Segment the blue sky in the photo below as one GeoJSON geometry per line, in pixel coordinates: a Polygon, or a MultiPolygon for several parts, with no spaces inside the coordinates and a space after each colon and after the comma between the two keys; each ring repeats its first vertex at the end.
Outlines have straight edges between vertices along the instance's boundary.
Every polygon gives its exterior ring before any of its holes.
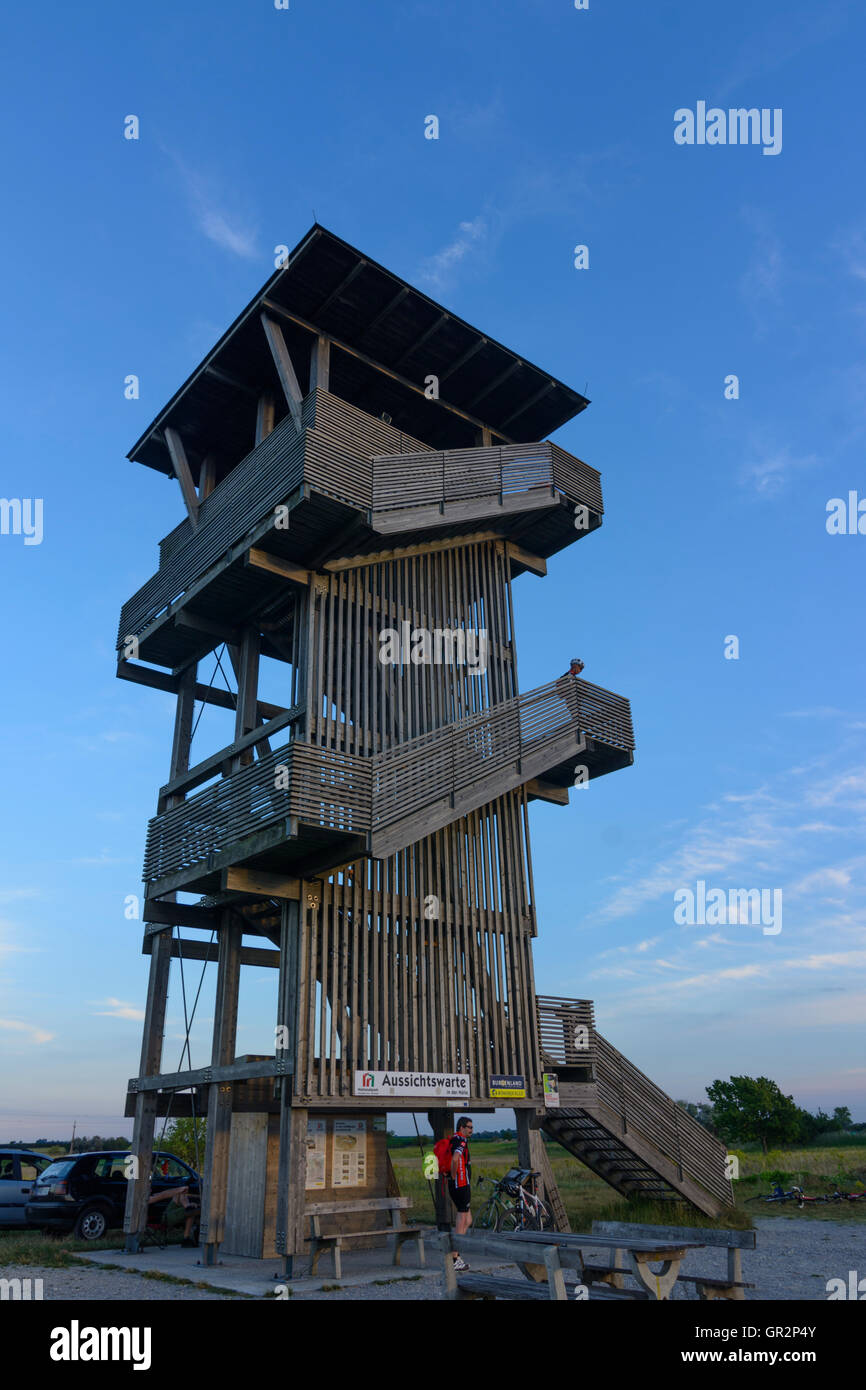
{"type": "MultiPolygon", "coordinates": [[[[2,601],[0,924],[0,1138],[118,1130],[127,1078],[137,1072],[147,966],[123,900],[138,889],[145,825],[168,767],[171,697],[114,680],[113,642],[120,605],[156,568],[156,543],[182,516],[178,485],[124,460],[129,446],[273,269],[274,250],[318,220],[482,329],[590,396],[593,405],[556,438],[603,473],[605,526],[516,585],[521,689],[549,681],[579,652],[589,679],[631,697],[638,741],[636,766],[573,794],[569,809],[533,804],[538,990],[594,998],[600,1030],[673,1095],[699,1099],[715,1077],[766,1073],[807,1107],[845,1105],[866,1120],[866,849],[866,734],[862,608],[866,535],[827,535],[826,502],[866,488],[866,211],[862,191],[864,10],[857,4],[733,0],[715,15],[684,1],[594,0],[581,12],[568,0],[296,1],[284,12],[263,1],[140,7],[45,5],[7,18],[2,249],[5,284],[3,496],[45,500],[42,544],[0,534],[2,601]],[[783,150],[674,144],[674,112],[701,102],[783,110],[783,150]],[[673,894],[702,878],[710,887],[782,889],[784,928],[676,925],[673,894]],[[126,374],[140,376],[141,399],[124,400],[126,374]],[[140,117],[140,140],[123,140],[126,115],[140,117]],[[589,246],[589,269],[573,268],[574,245],[589,246]],[[440,117],[440,140],[424,139],[426,115],[440,117]],[[739,660],[724,659],[726,636],[739,637],[739,660]],[[739,376],[739,400],[723,396],[728,374],[739,376]]],[[[252,970],[243,984],[239,1051],[269,1051],[275,981],[252,970]]],[[[193,1037],[193,1064],[208,1060],[211,999],[206,987],[193,1037]]],[[[170,999],[166,1064],[179,1060],[183,1018],[176,986],[170,999]]],[[[204,752],[220,734],[211,711],[198,732],[204,752]]]]}

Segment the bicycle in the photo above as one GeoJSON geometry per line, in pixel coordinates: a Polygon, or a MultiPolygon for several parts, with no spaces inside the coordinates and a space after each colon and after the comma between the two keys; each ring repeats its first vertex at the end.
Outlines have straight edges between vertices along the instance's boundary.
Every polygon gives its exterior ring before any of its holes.
{"type": "MultiPolygon", "coordinates": [[[[479,1228],[504,1233],[525,1230],[539,1231],[553,1229],[554,1223],[549,1209],[537,1193],[534,1184],[540,1173],[525,1169],[510,1169],[503,1177],[493,1180],[493,1188],[485,1205],[474,1224],[479,1228]]],[[[486,1180],[482,1177],[479,1180],[479,1186],[486,1180]]]]}
{"type": "Polygon", "coordinates": [[[789,1201],[796,1201],[798,1206],[802,1208],[807,1200],[813,1201],[814,1199],[806,1199],[801,1188],[794,1186],[789,1191],[784,1191],[779,1183],[774,1183],[771,1195],[760,1194],[745,1199],[747,1203],[757,1202],[785,1204],[789,1201]]]}

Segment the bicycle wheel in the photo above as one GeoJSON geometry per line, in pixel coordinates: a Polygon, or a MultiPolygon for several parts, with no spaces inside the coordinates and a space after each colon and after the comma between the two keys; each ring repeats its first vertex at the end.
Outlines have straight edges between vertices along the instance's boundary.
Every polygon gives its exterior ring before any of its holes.
{"type": "Polygon", "coordinates": [[[479,1229],[496,1231],[498,1228],[497,1222],[499,1210],[499,1206],[494,1197],[491,1196],[473,1223],[479,1229]]]}
{"type": "Polygon", "coordinates": [[[496,1232],[507,1233],[515,1232],[518,1228],[518,1217],[513,1208],[501,1208],[496,1228],[496,1232]]]}
{"type": "Polygon", "coordinates": [[[538,1229],[542,1231],[551,1231],[555,1228],[552,1214],[548,1208],[541,1202],[538,1211],[538,1229]]]}

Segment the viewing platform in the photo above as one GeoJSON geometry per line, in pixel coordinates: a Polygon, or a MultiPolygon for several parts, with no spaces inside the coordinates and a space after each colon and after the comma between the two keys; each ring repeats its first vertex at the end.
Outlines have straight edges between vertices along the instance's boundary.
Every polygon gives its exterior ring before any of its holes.
{"type": "MultiPolygon", "coordinates": [[[[272,873],[290,873],[303,860],[306,874],[323,872],[361,853],[382,859],[516,787],[526,785],[528,795],[566,805],[577,765],[584,767],[589,781],[633,762],[634,736],[628,699],[569,676],[366,758],[296,740],[231,773],[150,820],[143,874],[150,898],[177,889],[211,893],[220,887],[223,870],[241,865],[272,873]]],[[[160,802],[188,791],[229,761],[229,748],[161,788],[160,802]]],[[[268,729],[245,736],[248,745],[268,729]]]]}
{"type": "MultiPolygon", "coordinates": [[[[402,546],[481,533],[506,540],[519,538],[519,549],[543,560],[601,524],[603,505],[599,473],[550,441],[437,451],[319,388],[302,399],[300,431],[289,415],[218,483],[198,507],[196,526],[187,518],[161,542],[159,570],[123,605],[116,644],[121,653],[134,637],[141,661],[176,669],[211,650],[213,623],[228,631],[290,584],[307,585],[311,572],[331,568],[336,560],[402,546]]],[[[514,574],[528,566],[516,556],[514,574]]]]}

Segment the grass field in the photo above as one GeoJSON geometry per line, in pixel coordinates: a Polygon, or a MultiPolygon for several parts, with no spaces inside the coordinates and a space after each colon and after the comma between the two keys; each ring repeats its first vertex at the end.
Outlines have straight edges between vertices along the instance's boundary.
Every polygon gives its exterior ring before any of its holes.
{"type": "MultiPolygon", "coordinates": [[[[866,1222],[866,1199],[851,1203],[818,1204],[800,1209],[793,1204],[779,1205],[746,1202],[746,1198],[770,1191],[773,1180],[781,1180],[786,1190],[796,1183],[809,1196],[833,1190],[831,1184],[839,1179],[841,1191],[861,1191],[866,1183],[866,1144],[836,1148],[824,1147],[760,1153],[737,1151],[741,1177],[734,1185],[736,1207],[726,1210],[718,1221],[712,1221],[686,1205],[629,1202],[619,1196],[610,1186],[554,1144],[547,1151],[573,1230],[589,1230],[593,1220],[628,1220],[656,1224],[704,1225],[743,1228],[750,1227],[754,1215],[811,1217],[866,1222]]],[[[429,1184],[423,1179],[419,1148],[400,1145],[389,1150],[401,1191],[414,1199],[410,1219],[426,1223],[433,1220],[433,1207],[429,1184]]],[[[473,1207],[477,1214],[490,1192],[486,1182],[478,1185],[478,1178],[499,1177],[517,1162],[516,1144],[506,1141],[476,1142],[472,1147],[473,1207]]]]}

